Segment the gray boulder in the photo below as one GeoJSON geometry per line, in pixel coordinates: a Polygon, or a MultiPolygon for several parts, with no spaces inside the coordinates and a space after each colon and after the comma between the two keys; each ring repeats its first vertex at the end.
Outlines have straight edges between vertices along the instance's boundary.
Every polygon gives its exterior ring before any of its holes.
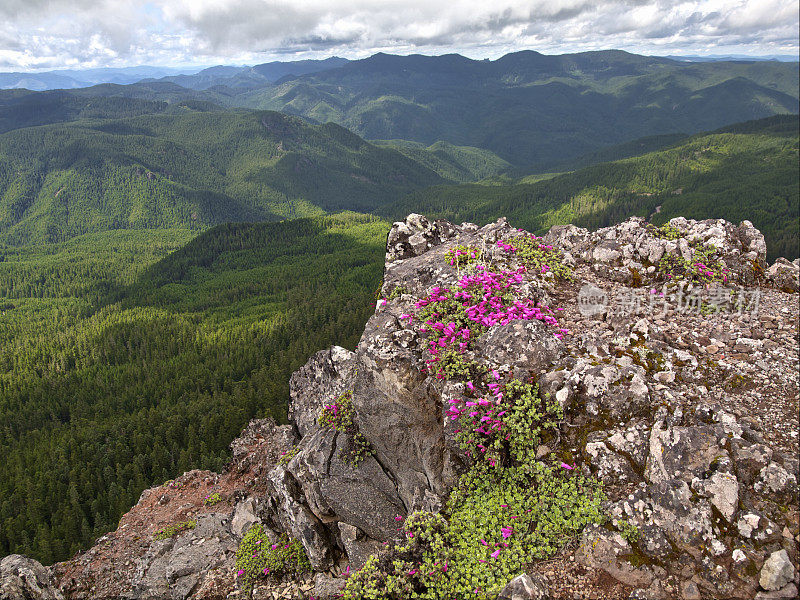
{"type": "Polygon", "coordinates": [[[139,599],[160,598],[174,600],[183,600],[189,597],[202,582],[208,572],[225,565],[232,567],[238,542],[229,529],[226,518],[220,515],[210,515],[203,518],[198,519],[196,528],[168,539],[154,542],[143,556],[137,560],[135,572],[131,582],[131,598],[139,599]]]}
{"type": "Polygon", "coordinates": [[[796,498],[797,492],[797,481],[794,475],[789,472],[776,462],[772,462],[762,469],[759,474],[759,478],[753,486],[756,491],[768,494],[787,494],[796,498]]]}
{"type": "Polygon", "coordinates": [[[386,313],[378,313],[369,320],[357,350],[359,366],[353,387],[353,404],[356,410],[359,429],[372,445],[379,463],[391,473],[407,512],[429,509],[455,484],[459,460],[447,445],[444,436],[440,393],[432,379],[420,370],[422,366],[414,352],[399,345],[392,337],[392,329],[398,327],[394,318],[386,313]]]}
{"type": "Polygon", "coordinates": [[[712,513],[710,505],[707,501],[692,502],[692,493],[687,483],[680,479],[672,479],[649,485],[648,490],[652,505],[652,520],[655,525],[664,531],[669,538],[678,546],[685,549],[707,542],[713,537],[712,530],[712,513]]]}
{"type": "Polygon", "coordinates": [[[317,573],[314,578],[314,587],[312,596],[316,600],[334,600],[340,597],[342,591],[345,585],[345,580],[332,577],[324,573],[317,573]]]}
{"type": "Polygon", "coordinates": [[[288,463],[288,469],[301,486],[308,506],[321,522],[343,521],[359,528],[372,538],[383,541],[393,538],[397,528],[395,517],[405,514],[404,507],[391,480],[372,455],[367,455],[356,464],[347,461],[353,441],[348,434],[329,429],[319,429],[300,443],[300,452],[288,463]]]}
{"type": "Polygon", "coordinates": [[[270,497],[271,511],[281,529],[302,543],[314,570],[325,570],[331,566],[333,557],[333,544],[327,529],[306,504],[301,485],[293,475],[282,465],[278,465],[270,473],[269,477],[271,484],[270,497]]]}
{"type": "Polygon", "coordinates": [[[563,355],[564,345],[545,324],[537,320],[517,320],[504,325],[493,327],[476,342],[475,350],[476,354],[485,358],[490,357],[495,364],[506,364],[512,367],[516,378],[523,380],[529,375],[537,375],[563,355]]]}
{"type": "Polygon", "coordinates": [[[798,588],[794,583],[790,583],[779,590],[764,592],[758,592],[755,597],[755,600],[796,600],[798,597],[798,588]]]}
{"type": "Polygon", "coordinates": [[[715,472],[707,479],[694,478],[692,482],[692,487],[699,495],[709,498],[712,505],[718,509],[727,522],[731,522],[738,508],[739,494],[739,485],[736,476],[730,473],[715,472]]]}
{"type": "Polygon", "coordinates": [[[759,583],[761,587],[768,591],[780,590],[788,583],[794,579],[794,568],[786,551],[782,549],[771,554],[762,567],[759,578],[759,583]]]}
{"type": "Polygon", "coordinates": [[[9,555],[0,560],[0,600],[63,600],[63,596],[54,583],[51,570],[35,560],[19,555],[9,555]]]}
{"type": "Polygon", "coordinates": [[[649,483],[657,483],[677,478],[688,483],[710,471],[713,464],[718,463],[724,458],[729,462],[727,451],[723,448],[726,438],[724,432],[713,426],[669,427],[662,421],[655,424],[651,430],[649,446],[649,454],[646,465],[645,477],[649,483]]]}
{"type": "Polygon", "coordinates": [[[776,262],[767,269],[766,276],[771,285],[785,292],[797,292],[800,287],[798,279],[800,276],[800,268],[793,263],[782,257],[779,257],[776,262]]]}
{"type": "Polygon", "coordinates": [[[417,256],[424,253],[432,247],[455,236],[458,230],[455,226],[445,220],[437,220],[432,222],[422,215],[412,213],[403,221],[394,223],[388,235],[387,240],[386,263],[417,256]]]}
{"type": "Polygon", "coordinates": [[[348,390],[356,368],[353,353],[341,347],[334,346],[329,349],[320,351],[313,355],[305,365],[291,375],[289,386],[290,391],[289,420],[294,423],[301,436],[314,429],[323,406],[334,400],[348,390]]]}
{"type": "Polygon", "coordinates": [[[369,557],[378,552],[384,547],[382,542],[369,537],[359,528],[341,521],[338,525],[340,533],[340,537],[346,553],[350,562],[350,566],[351,570],[357,570],[363,567],[369,557]]]}
{"type": "Polygon", "coordinates": [[[633,551],[629,543],[617,532],[609,531],[598,525],[593,524],[586,527],[583,532],[580,545],[576,553],[576,558],[580,565],[604,571],[614,578],[628,586],[645,588],[650,586],[654,579],[652,571],[646,566],[638,567],[634,566],[625,558],[631,555],[633,551]]]}
{"type": "Polygon", "coordinates": [[[551,597],[547,586],[540,577],[534,574],[524,574],[518,576],[506,585],[497,597],[497,600],[547,600],[551,597]]]}

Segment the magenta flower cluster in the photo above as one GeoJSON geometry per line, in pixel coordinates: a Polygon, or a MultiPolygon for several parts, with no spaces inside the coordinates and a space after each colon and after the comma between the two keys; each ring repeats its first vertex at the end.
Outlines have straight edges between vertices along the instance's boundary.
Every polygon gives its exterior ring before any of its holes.
{"type": "MultiPolygon", "coordinates": [[[[479,273],[462,277],[458,282],[456,291],[436,286],[432,289],[429,296],[418,301],[415,306],[418,310],[433,304],[454,300],[460,303],[465,309],[465,314],[468,319],[478,325],[489,327],[507,324],[515,320],[528,320],[537,319],[551,326],[557,326],[558,322],[548,307],[539,307],[530,299],[507,301],[507,295],[523,282],[523,275],[527,270],[524,266],[512,271],[490,272],[479,265],[476,269],[479,273]]],[[[442,349],[457,343],[459,350],[463,351],[467,349],[469,341],[475,338],[471,327],[459,326],[453,321],[446,323],[439,320],[440,314],[434,311],[432,318],[427,319],[420,331],[436,331],[440,335],[434,335],[429,344],[429,351],[437,356],[442,349]]],[[[559,329],[555,336],[562,339],[565,330],[559,329]]],[[[400,318],[412,319],[410,315],[404,315],[400,318]]]]}

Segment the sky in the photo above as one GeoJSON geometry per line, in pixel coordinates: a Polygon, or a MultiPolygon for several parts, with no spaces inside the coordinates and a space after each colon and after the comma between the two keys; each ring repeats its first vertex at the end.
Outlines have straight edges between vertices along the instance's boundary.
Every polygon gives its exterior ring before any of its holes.
{"type": "Polygon", "coordinates": [[[253,64],[277,60],[335,57],[360,58],[379,52],[437,54],[456,52],[472,58],[497,58],[509,52],[530,49],[547,54],[616,48],[647,55],[799,55],[799,0],[615,0],[600,2],[584,0],[39,0],[0,0],[0,71],[24,71],[145,65],[181,66],[223,64],[253,64]]]}

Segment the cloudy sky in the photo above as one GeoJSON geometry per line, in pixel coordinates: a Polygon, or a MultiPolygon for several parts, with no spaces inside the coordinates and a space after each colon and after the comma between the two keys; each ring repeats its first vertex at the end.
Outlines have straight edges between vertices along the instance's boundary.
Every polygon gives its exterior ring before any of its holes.
{"type": "Polygon", "coordinates": [[[380,51],[406,54],[458,52],[474,58],[495,58],[513,50],[532,49],[549,54],[587,50],[615,48],[646,54],[745,54],[749,55],[798,54],[798,0],[614,0],[603,2],[584,0],[0,0],[0,70],[33,70],[106,66],[248,64],[270,61],[339,56],[358,58],[380,51]]]}

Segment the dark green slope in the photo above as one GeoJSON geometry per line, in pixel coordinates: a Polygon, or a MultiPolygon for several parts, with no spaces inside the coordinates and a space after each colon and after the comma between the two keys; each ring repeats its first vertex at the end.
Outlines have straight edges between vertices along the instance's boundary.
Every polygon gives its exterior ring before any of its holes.
{"type": "MultiPolygon", "coordinates": [[[[615,50],[551,56],[528,51],[511,54],[494,61],[475,61],[459,55],[429,56],[399,56],[383,54],[300,76],[289,75],[273,83],[254,66],[249,75],[219,68],[186,83],[192,90],[167,80],[147,81],[125,86],[106,84],[68,92],[68,102],[81,102],[91,98],[182,103],[275,110],[302,116],[318,123],[335,122],[370,140],[401,139],[430,145],[438,141],[489,150],[519,168],[542,171],[555,162],[572,160],[605,147],[652,135],[698,132],[745,120],[798,112],[797,63],[724,61],[692,63],[636,55],[615,50]]],[[[0,99],[0,122],[6,129],[32,123],[5,113],[0,99]]],[[[49,120],[35,122],[57,122],[76,119],[74,112],[53,110],[49,120]]]]}
{"type": "Polygon", "coordinates": [[[145,489],[194,468],[219,469],[228,459],[228,445],[250,418],[268,415],[285,420],[289,376],[316,351],[334,344],[354,347],[372,310],[381,276],[387,223],[360,214],[261,224],[225,224],[209,230],[168,256],[193,233],[187,230],[112,231],[87,235],[59,245],[0,249],[0,457],[0,555],[18,552],[49,562],[66,558],[112,528],[145,489]]]}
{"type": "Polygon", "coordinates": [[[456,182],[462,183],[480,180],[503,173],[511,168],[511,164],[489,151],[474,147],[456,146],[447,142],[439,141],[429,146],[417,142],[402,140],[379,140],[371,142],[381,147],[392,148],[434,171],[444,178],[456,182]]]}
{"type": "Polygon", "coordinates": [[[86,119],[114,119],[163,112],[168,108],[167,102],[159,100],[148,100],[115,96],[107,97],[79,96],[74,93],[61,90],[42,92],[33,92],[26,90],[0,90],[0,133],[21,128],[86,119]]]}
{"type": "Polygon", "coordinates": [[[151,115],[116,121],[82,122],[16,130],[0,136],[0,240],[7,243],[54,242],[98,230],[164,227],[188,227],[200,229],[226,221],[274,220],[314,215],[341,210],[373,211],[413,190],[447,181],[428,167],[390,148],[377,148],[337,125],[310,125],[296,117],[266,112],[201,112],[186,109],[168,114],[151,115]]]}
{"type": "Polygon", "coordinates": [[[404,139],[430,144],[438,140],[490,150],[518,167],[541,170],[557,161],[570,160],[607,146],[647,136],[714,129],[725,124],[798,111],[797,63],[756,63],[734,62],[688,63],[615,51],[605,51],[548,57],[534,52],[518,52],[494,61],[474,61],[455,54],[437,57],[378,55],[331,70],[299,77],[240,95],[234,102],[248,106],[285,111],[319,121],[335,121],[368,139],[404,139]]]}
{"type": "Polygon", "coordinates": [[[658,224],[678,215],[698,219],[723,218],[736,222],[748,219],[765,234],[770,259],[780,256],[798,257],[798,228],[800,187],[798,169],[798,116],[778,116],[692,137],[672,147],[633,158],[587,167],[574,172],[530,184],[440,186],[412,194],[395,207],[392,218],[414,211],[459,221],[466,220],[482,223],[505,215],[516,226],[540,232],[555,224],[572,223],[592,228],[610,225],[635,215],[650,217],[658,224]]]}

